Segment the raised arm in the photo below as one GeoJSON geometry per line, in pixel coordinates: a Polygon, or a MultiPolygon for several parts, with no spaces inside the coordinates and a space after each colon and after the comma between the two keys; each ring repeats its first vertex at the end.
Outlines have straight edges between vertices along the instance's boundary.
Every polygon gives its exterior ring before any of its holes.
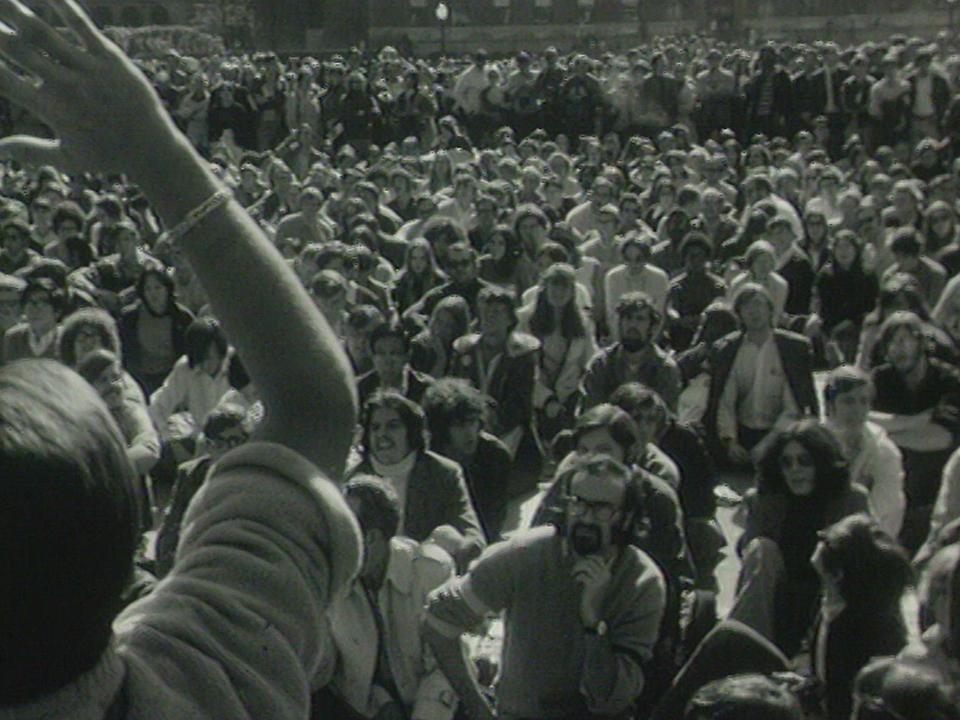
{"type": "Polygon", "coordinates": [[[0,140],[0,156],[32,164],[51,163],[68,171],[123,172],[140,187],[167,228],[178,231],[176,240],[202,283],[212,307],[257,384],[267,410],[261,438],[286,444],[335,477],[342,472],[354,425],[355,399],[350,366],[335,336],[294,275],[251,218],[229,194],[162,107],[148,81],[124,53],[101,34],[73,0],[44,0],[67,28],[57,31],[17,1],[0,0],[0,21],[9,28],[0,30],[0,93],[40,117],[55,131],[55,141],[19,136],[0,140]]]}

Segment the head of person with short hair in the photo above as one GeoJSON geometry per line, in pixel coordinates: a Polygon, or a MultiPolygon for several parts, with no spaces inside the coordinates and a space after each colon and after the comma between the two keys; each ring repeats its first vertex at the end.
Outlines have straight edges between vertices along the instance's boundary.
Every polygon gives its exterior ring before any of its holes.
{"type": "Polygon", "coordinates": [[[5,707],[31,701],[60,688],[96,666],[110,642],[113,620],[122,606],[122,595],[132,577],[134,555],[139,539],[135,472],[127,456],[125,442],[104,403],[86,381],[60,363],[48,361],[9,364],[0,369],[0,504],[4,509],[4,539],[0,546],[0,582],[3,661],[0,665],[0,705],[5,707]]]}
{"type": "Polygon", "coordinates": [[[223,364],[228,352],[228,344],[226,336],[220,324],[216,319],[209,317],[204,317],[193,321],[185,330],[184,339],[184,347],[189,367],[193,370],[205,373],[211,376],[216,376],[223,368],[223,364]]]}
{"type": "Polygon", "coordinates": [[[763,286],[757,283],[747,282],[738,288],[733,299],[733,309],[744,331],[750,333],[768,332],[773,329],[774,302],[770,292],[763,286]]]}
{"type": "Polygon", "coordinates": [[[707,272],[713,255],[714,247],[713,243],[706,234],[698,231],[692,231],[686,235],[680,245],[679,250],[685,273],[689,276],[701,276],[707,272]]]}
{"type": "Polygon", "coordinates": [[[630,463],[639,449],[640,432],[633,418],[624,409],[609,403],[601,403],[580,415],[575,422],[572,435],[573,451],[580,455],[599,454],[609,455],[621,463],[630,463]]]}
{"type": "Polygon", "coordinates": [[[633,480],[630,468],[608,454],[577,454],[566,457],[557,470],[555,482],[559,485],[562,494],[560,500],[563,511],[560,527],[569,548],[577,558],[595,555],[610,559],[615,555],[619,547],[628,543],[630,524],[632,520],[629,499],[630,490],[633,480]]]}
{"type": "Polygon", "coordinates": [[[805,714],[798,698],[781,683],[761,674],[746,674],[732,676],[711,682],[698,690],[687,705],[683,720],[805,720],[805,714]]]}
{"type": "Polygon", "coordinates": [[[663,399],[656,391],[638,382],[630,382],[620,385],[610,398],[610,403],[626,411],[635,422],[639,433],[637,446],[640,451],[649,443],[656,443],[666,429],[670,415],[670,411],[663,399]]]}
{"type": "Polygon", "coordinates": [[[825,407],[828,420],[840,430],[861,430],[867,421],[875,393],[875,389],[871,375],[859,367],[852,365],[841,365],[828,373],[824,389],[825,407]]]}
{"type": "Polygon", "coordinates": [[[465,285],[477,279],[478,271],[477,252],[468,242],[457,242],[449,246],[447,253],[445,269],[448,273],[452,282],[461,285],[465,285]]]}
{"type": "Polygon", "coordinates": [[[619,341],[624,350],[631,353],[640,352],[654,343],[659,327],[661,319],[660,314],[649,295],[642,291],[633,291],[623,294],[617,303],[616,308],[619,341]]]}
{"type": "Polygon", "coordinates": [[[472,458],[477,451],[480,434],[484,427],[486,415],[489,409],[489,399],[464,379],[447,377],[437,379],[425,392],[422,404],[429,432],[431,449],[456,461],[463,462],[472,458]]]}
{"type": "Polygon", "coordinates": [[[311,278],[308,287],[309,294],[328,321],[337,329],[342,324],[343,316],[348,304],[347,292],[348,288],[348,282],[342,274],[332,269],[323,269],[311,278]]]}
{"type": "Polygon", "coordinates": [[[651,247],[651,237],[646,233],[631,231],[621,238],[619,245],[620,254],[629,274],[636,275],[642,272],[650,259],[651,247]]]}
{"type": "Polygon", "coordinates": [[[28,280],[20,295],[20,305],[24,318],[35,336],[41,337],[53,331],[65,312],[67,299],[65,290],[50,279],[42,277],[28,280]]]}
{"type": "Polygon", "coordinates": [[[361,413],[362,444],[366,455],[382,465],[395,465],[405,460],[413,453],[423,450],[426,444],[424,431],[426,424],[426,418],[421,407],[395,390],[378,390],[365,404],[361,413]]]}
{"type": "Polygon", "coordinates": [[[854,689],[854,708],[850,720],[960,720],[960,710],[942,676],[931,669],[922,665],[885,656],[873,661],[861,670],[856,679],[854,689]]]}

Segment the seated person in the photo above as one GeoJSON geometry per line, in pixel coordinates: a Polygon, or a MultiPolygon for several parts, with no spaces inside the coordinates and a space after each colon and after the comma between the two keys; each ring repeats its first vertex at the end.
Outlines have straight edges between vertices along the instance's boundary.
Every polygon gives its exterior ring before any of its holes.
{"type": "Polygon", "coordinates": [[[885,362],[872,370],[872,377],[876,392],[871,419],[883,426],[900,449],[903,456],[906,507],[900,540],[909,551],[915,552],[927,536],[933,507],[939,492],[943,469],[956,444],[957,434],[960,429],[960,373],[956,368],[929,355],[921,320],[913,313],[898,311],[889,316],[881,327],[879,342],[884,353],[885,362]]]}
{"type": "Polygon", "coordinates": [[[589,363],[583,378],[583,409],[588,409],[602,402],[607,402],[611,394],[624,383],[635,381],[653,389],[660,395],[671,409],[676,408],[682,385],[680,373],[676,363],[656,342],[662,318],[650,297],[642,291],[625,293],[616,304],[617,342],[599,352],[589,363]]]}
{"type": "Polygon", "coordinates": [[[652,390],[637,383],[628,383],[618,388],[611,398],[611,403],[625,410],[636,423],[640,433],[638,445],[647,448],[641,452],[638,464],[641,468],[668,481],[677,491],[683,512],[684,530],[696,571],[697,586],[706,589],[716,589],[714,570],[722,558],[721,550],[727,543],[715,519],[716,501],[713,490],[715,483],[715,469],[700,430],[689,424],[677,421],[669,411],[662,399],[652,390]],[[675,471],[676,481],[670,479],[675,471]]]}
{"type": "Polygon", "coordinates": [[[369,333],[369,346],[373,365],[373,369],[358,379],[358,393],[361,405],[365,404],[375,391],[382,389],[394,389],[414,402],[420,404],[426,390],[433,381],[430,376],[416,371],[410,365],[410,336],[401,326],[382,323],[369,333]]]}
{"type": "Polygon", "coordinates": [[[518,322],[516,297],[509,291],[493,286],[481,291],[478,298],[478,332],[467,334],[454,342],[454,353],[448,373],[452,376],[466,379],[495,402],[495,409],[490,418],[489,430],[509,447],[514,457],[514,478],[516,485],[509,490],[512,496],[531,490],[542,477],[543,453],[536,429],[534,407],[538,361],[541,349],[539,341],[534,337],[517,330],[518,322]]]}
{"type": "Polygon", "coordinates": [[[127,443],[127,454],[135,470],[141,475],[147,474],[159,460],[161,448],[160,438],[145,407],[138,402],[129,402],[119,357],[107,349],[97,349],[86,354],[76,367],[77,372],[95,388],[116,421],[127,443]]]}
{"type": "Polygon", "coordinates": [[[430,449],[459,463],[462,467],[470,494],[487,537],[493,539],[498,537],[508,496],[507,492],[511,484],[512,456],[504,443],[485,429],[485,420],[489,410],[489,399],[464,380],[456,378],[441,378],[433,383],[424,395],[423,408],[427,421],[430,449]]]}
{"type": "Polygon", "coordinates": [[[190,502],[206,478],[213,464],[228,451],[248,441],[251,435],[245,424],[246,412],[239,406],[221,405],[208,415],[198,442],[195,457],[179,466],[168,505],[162,510],[156,539],[154,573],[160,580],[170,571],[179,539],[183,517],[190,502]]]}
{"type": "Polygon", "coordinates": [[[607,455],[574,459],[556,481],[562,488],[562,515],[555,524],[518,531],[511,539],[490,547],[465,576],[434,591],[428,606],[424,632],[442,670],[460,696],[466,715],[473,720],[487,720],[496,717],[539,718],[574,717],[582,719],[631,717],[631,707],[644,687],[645,675],[658,635],[665,602],[665,583],[653,560],[629,542],[631,470],[607,455]],[[488,613],[504,611],[504,652],[492,707],[461,649],[461,634],[477,631],[488,613]]]}
{"type": "Polygon", "coordinates": [[[882,531],[869,515],[852,515],[825,529],[810,561],[821,578],[821,598],[820,619],[811,642],[811,672],[826,688],[826,717],[830,720],[848,720],[852,709],[851,697],[856,673],[873,658],[898,653],[907,643],[908,631],[901,607],[904,594],[913,583],[913,570],[906,552],[895,540],[882,531]]]}
{"type": "Polygon", "coordinates": [[[360,474],[376,475],[387,480],[399,498],[401,510],[400,533],[419,542],[424,542],[440,529],[435,537],[463,569],[485,546],[485,538],[465,481],[462,468],[455,462],[426,449],[425,428],[426,420],[421,407],[393,390],[377,391],[364,406],[360,419],[362,451],[347,471],[347,478],[360,474]]]}
{"type": "Polygon", "coordinates": [[[219,323],[212,318],[206,317],[194,321],[186,328],[184,339],[185,354],[179,358],[161,386],[150,396],[149,409],[151,418],[165,440],[194,440],[199,433],[207,416],[230,388],[228,376],[230,353],[226,337],[219,323]]]}
{"type": "Polygon", "coordinates": [[[956,602],[960,594],[960,545],[955,542],[936,552],[923,571],[918,594],[920,606],[920,624],[921,636],[919,642],[912,642],[897,656],[902,661],[920,666],[937,678],[955,704],[960,707],[960,603],[956,602]]]}
{"type": "Polygon", "coordinates": [[[898,538],[901,527],[906,503],[903,488],[904,469],[901,452],[881,426],[868,420],[875,392],[871,376],[856,366],[844,365],[830,371],[824,389],[826,424],[837,436],[849,467],[851,480],[869,491],[870,508],[881,529],[893,538],[898,538]]]}
{"type": "Polygon", "coordinates": [[[822,530],[849,515],[868,511],[867,490],[851,483],[839,442],[831,431],[811,418],[794,423],[775,436],[759,462],[758,485],[745,496],[745,529],[737,545],[743,559],[736,595],[730,616],[752,627],[772,641],[790,658],[797,654],[814,621],[821,584],[810,560],[822,530]]]}
{"type": "Polygon", "coordinates": [[[875,660],[862,670],[856,680],[854,694],[854,709],[850,720],[960,720],[960,706],[948,687],[942,684],[941,679],[925,667],[886,656],[875,660]]]}
{"type": "Polygon", "coordinates": [[[359,532],[347,505],[328,478],[340,476],[350,444],[355,410],[349,370],[342,350],[294,277],[260,231],[175,126],[142,74],[74,3],[56,7],[58,29],[20,6],[5,6],[5,15],[18,29],[6,37],[6,51],[27,60],[38,83],[3,84],[3,93],[43,120],[58,141],[6,137],[1,154],[22,163],[53,162],[79,172],[128,175],[150,201],[161,222],[177,231],[178,243],[247,362],[268,408],[260,442],[223,457],[214,470],[215,477],[190,504],[171,576],[129,610],[121,611],[138,541],[134,475],[120,431],[95,391],[72,370],[48,360],[31,360],[0,367],[0,480],[4,501],[4,538],[0,546],[0,634],[4,638],[0,677],[0,714],[24,717],[221,717],[306,718],[310,686],[334,659],[322,623],[324,611],[360,568],[359,532]],[[68,84],[58,81],[66,67],[73,68],[68,84]],[[31,60],[57,55],[58,64],[31,60]],[[279,362],[274,348],[289,352],[279,362]]]}
{"type": "Polygon", "coordinates": [[[24,317],[24,322],[13,326],[3,336],[0,351],[0,363],[6,363],[25,358],[56,358],[59,336],[61,331],[60,322],[66,309],[66,292],[49,278],[36,278],[28,281],[20,294],[19,305],[24,317]]]}
{"type": "Polygon", "coordinates": [[[704,421],[708,439],[719,461],[739,466],[752,465],[751,451],[767,438],[767,445],[777,429],[806,413],[816,414],[818,404],[813,382],[811,345],[805,337],[773,327],[774,303],[768,291],[760,285],[746,283],[738,289],[733,306],[742,328],[716,342],[708,359],[711,377],[704,421]]]}
{"type": "Polygon", "coordinates": [[[711,682],[698,690],[688,704],[682,720],[731,720],[735,718],[747,720],[805,720],[806,715],[798,698],[785,686],[764,675],[755,674],[733,675],[711,682]]]}
{"type": "Polygon", "coordinates": [[[401,514],[398,496],[384,479],[360,475],[347,482],[342,493],[357,517],[363,538],[364,559],[360,574],[351,584],[348,592],[333,603],[326,614],[330,632],[338,653],[331,683],[311,699],[320,716],[342,719],[424,718],[452,720],[458,699],[421,638],[421,621],[428,594],[454,576],[454,563],[448,554],[434,542],[420,543],[398,534],[401,514]]]}

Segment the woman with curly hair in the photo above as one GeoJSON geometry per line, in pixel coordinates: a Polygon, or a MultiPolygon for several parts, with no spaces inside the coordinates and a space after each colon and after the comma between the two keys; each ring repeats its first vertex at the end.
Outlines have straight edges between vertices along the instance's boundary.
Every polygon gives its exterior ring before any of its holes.
{"type": "Polygon", "coordinates": [[[738,543],[742,564],[737,593],[730,616],[749,625],[776,643],[787,656],[795,656],[814,619],[821,584],[810,560],[822,530],[849,515],[867,512],[869,498],[865,489],[851,483],[847,463],[834,433],[813,419],[805,419],[792,424],[773,439],[760,460],[757,487],[745,497],[745,529],[738,543]]]}

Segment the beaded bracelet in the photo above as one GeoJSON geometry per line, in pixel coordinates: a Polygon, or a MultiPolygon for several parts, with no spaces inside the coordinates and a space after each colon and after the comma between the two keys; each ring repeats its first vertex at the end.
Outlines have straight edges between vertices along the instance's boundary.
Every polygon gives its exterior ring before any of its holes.
{"type": "Polygon", "coordinates": [[[175,240],[183,236],[210,214],[220,207],[228,202],[233,195],[227,190],[221,190],[216,192],[195,208],[188,212],[180,222],[168,232],[168,238],[175,240]]]}

